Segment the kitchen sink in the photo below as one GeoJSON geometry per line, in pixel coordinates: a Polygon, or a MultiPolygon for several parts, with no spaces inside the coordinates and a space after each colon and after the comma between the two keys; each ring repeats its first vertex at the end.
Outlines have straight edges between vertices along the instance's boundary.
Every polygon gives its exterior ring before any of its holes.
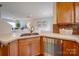
{"type": "Polygon", "coordinates": [[[25,33],[19,36],[22,36],[20,37],[26,36],[37,35],[39,35],[39,33],[25,33]]]}

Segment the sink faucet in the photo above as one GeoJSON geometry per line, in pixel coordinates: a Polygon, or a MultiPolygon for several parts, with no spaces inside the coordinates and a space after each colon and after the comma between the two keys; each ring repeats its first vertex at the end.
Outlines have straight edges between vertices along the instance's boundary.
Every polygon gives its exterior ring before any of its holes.
{"type": "Polygon", "coordinates": [[[30,33],[33,33],[34,29],[34,27],[32,25],[29,29],[30,33]]]}

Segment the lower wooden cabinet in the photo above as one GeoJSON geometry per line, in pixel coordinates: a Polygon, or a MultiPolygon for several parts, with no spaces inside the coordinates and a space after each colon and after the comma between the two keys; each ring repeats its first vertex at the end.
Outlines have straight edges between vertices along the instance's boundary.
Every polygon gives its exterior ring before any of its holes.
{"type": "Polygon", "coordinates": [[[9,44],[8,45],[8,55],[11,56],[18,56],[18,41],[14,41],[9,44]]]}
{"type": "Polygon", "coordinates": [[[0,50],[0,57],[1,55],[2,51],[1,53],[1,47],[0,50]]]}
{"type": "Polygon", "coordinates": [[[20,39],[15,41],[10,42],[10,43],[5,45],[1,44],[0,45],[0,56],[37,56],[41,54],[44,54],[44,56],[79,56],[79,43],[78,43],[74,41],[63,39],[64,40],[60,39],[59,39],[48,37],[42,37],[42,39],[40,39],[40,35],[39,37],[25,38],[20,39]]]}
{"type": "Polygon", "coordinates": [[[63,40],[63,56],[79,56],[79,43],[78,43],[74,41],[67,40],[63,40]]]}
{"type": "Polygon", "coordinates": [[[40,42],[40,37],[35,37],[37,38],[32,38],[31,45],[31,55],[33,56],[40,55],[40,49],[41,51],[40,47],[41,49],[40,42]]]}
{"type": "Polygon", "coordinates": [[[63,41],[63,55],[66,56],[75,56],[75,51],[76,53],[75,49],[76,51],[75,46],[75,42],[74,41],[64,40],[63,41]]]}
{"type": "Polygon", "coordinates": [[[35,38],[22,39],[19,40],[19,56],[33,56],[40,55],[40,37],[33,37],[35,38]]]}
{"type": "Polygon", "coordinates": [[[79,56],[79,43],[75,43],[75,56],[79,56]]]}
{"type": "Polygon", "coordinates": [[[19,56],[29,56],[30,54],[30,42],[29,44],[30,40],[29,42],[30,39],[20,39],[18,45],[18,50],[19,56]]]}
{"type": "Polygon", "coordinates": [[[62,40],[54,38],[48,37],[44,37],[43,41],[44,45],[44,55],[46,56],[50,55],[48,56],[62,56],[62,51],[63,53],[62,46],[62,40]]]}
{"type": "Polygon", "coordinates": [[[17,41],[13,41],[8,44],[2,45],[4,44],[0,44],[0,56],[36,56],[40,55],[41,50],[40,41],[40,36],[38,37],[27,38],[16,40],[17,41]]]}
{"type": "Polygon", "coordinates": [[[79,43],[78,43],[74,41],[63,39],[59,39],[47,37],[44,37],[43,41],[44,47],[44,55],[46,56],[50,55],[51,56],[79,56],[79,43]]]}
{"type": "Polygon", "coordinates": [[[18,41],[14,41],[12,42],[8,43],[10,44],[1,44],[0,47],[0,56],[18,56],[18,41]]]}
{"type": "Polygon", "coordinates": [[[44,52],[44,56],[50,56],[54,55],[54,39],[50,37],[44,37],[43,40],[44,49],[43,47],[44,51],[43,54],[44,52]]]}
{"type": "Polygon", "coordinates": [[[63,40],[59,39],[54,39],[54,56],[62,56],[63,54],[63,49],[62,44],[63,40]]]}

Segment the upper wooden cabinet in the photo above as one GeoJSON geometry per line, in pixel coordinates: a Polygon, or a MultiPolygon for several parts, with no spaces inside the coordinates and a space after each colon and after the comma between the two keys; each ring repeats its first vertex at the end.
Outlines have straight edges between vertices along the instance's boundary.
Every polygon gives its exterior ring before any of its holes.
{"type": "Polygon", "coordinates": [[[56,3],[56,7],[57,17],[57,23],[60,24],[73,24],[74,22],[74,5],[73,7],[74,3],[68,2],[63,3],[65,2],[58,2],[60,3],[56,3]]]}
{"type": "Polygon", "coordinates": [[[76,2],[75,5],[75,22],[78,23],[79,23],[79,2],[76,2]]]}

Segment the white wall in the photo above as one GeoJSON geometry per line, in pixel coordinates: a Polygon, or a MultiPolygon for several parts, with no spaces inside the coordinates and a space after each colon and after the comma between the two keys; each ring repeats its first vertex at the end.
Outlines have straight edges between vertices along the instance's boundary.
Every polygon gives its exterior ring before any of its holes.
{"type": "Polygon", "coordinates": [[[53,32],[53,24],[54,24],[58,23],[56,21],[56,3],[53,3],[52,8],[49,8],[52,10],[50,10],[52,13],[53,14],[49,17],[39,18],[34,20],[34,24],[36,24],[34,26],[40,29],[37,30],[36,28],[37,32],[40,30],[41,31],[53,32]],[[38,26],[38,21],[46,21],[47,26],[46,24],[46,26],[38,27],[37,24],[38,26]]]}
{"type": "Polygon", "coordinates": [[[52,28],[53,27],[52,24],[53,26],[52,17],[47,17],[43,18],[35,19],[33,22],[34,27],[35,27],[37,32],[46,32],[44,31],[48,32],[52,32],[53,31],[52,28]]]}
{"type": "Polygon", "coordinates": [[[11,32],[11,28],[12,26],[4,21],[2,20],[0,20],[0,34],[4,33],[8,33],[11,32]]]}

